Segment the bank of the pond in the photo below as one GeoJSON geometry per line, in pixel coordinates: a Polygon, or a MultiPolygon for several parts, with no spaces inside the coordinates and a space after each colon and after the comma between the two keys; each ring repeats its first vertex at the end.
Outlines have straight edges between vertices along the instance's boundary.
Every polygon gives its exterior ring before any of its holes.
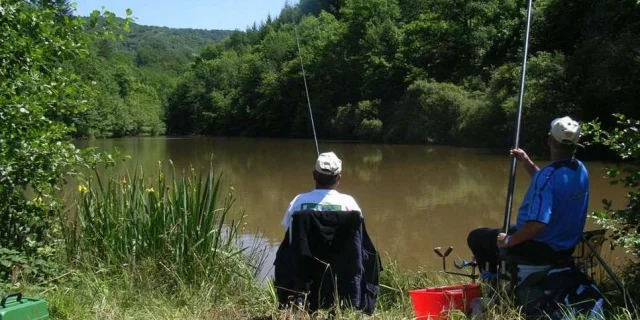
{"type": "MultiPolygon", "coordinates": [[[[52,319],[281,319],[328,319],[328,312],[322,312],[312,315],[292,310],[278,310],[273,288],[268,285],[260,284],[255,279],[249,278],[237,283],[234,290],[216,298],[212,293],[217,290],[216,283],[209,279],[205,279],[200,283],[188,285],[184,283],[176,286],[168,286],[163,275],[157,273],[175,273],[175,270],[163,269],[160,261],[150,261],[140,265],[134,269],[124,267],[116,270],[106,269],[97,270],[79,269],[70,272],[53,283],[40,287],[24,285],[13,289],[25,292],[29,296],[43,298],[50,303],[50,314],[52,319]]],[[[381,291],[375,314],[370,318],[379,319],[415,319],[407,291],[411,289],[451,284],[466,280],[447,276],[435,271],[406,271],[399,269],[393,261],[387,261],[381,279],[381,291]]],[[[524,319],[516,308],[495,308],[487,311],[485,319],[524,319]]],[[[611,311],[607,319],[625,320],[638,319],[639,314],[623,308],[611,311]]],[[[337,310],[335,319],[362,319],[364,314],[351,310],[337,310]]],[[[453,314],[451,319],[467,319],[463,314],[453,314]]]]}
{"type": "MultiPolygon", "coordinates": [[[[141,265],[135,270],[124,268],[117,270],[79,270],[69,273],[55,285],[42,288],[31,286],[13,289],[24,291],[31,296],[43,298],[50,303],[50,312],[53,319],[288,319],[299,318],[303,313],[277,309],[277,300],[270,284],[261,284],[255,279],[248,278],[241,282],[236,283],[233,292],[228,292],[224,295],[215,297],[212,293],[217,291],[217,284],[210,279],[204,280],[200,283],[188,285],[169,286],[162,280],[164,275],[158,275],[162,270],[156,261],[141,265]]],[[[394,264],[387,264],[388,270],[384,272],[381,282],[383,286],[375,317],[390,319],[408,319],[412,317],[412,311],[407,292],[408,288],[413,288],[445,281],[435,275],[401,273],[394,264]]],[[[361,313],[342,309],[338,313],[342,319],[361,318],[361,313]]],[[[324,313],[313,316],[323,318],[324,313]]],[[[176,270],[165,270],[170,274],[176,270]]]]}

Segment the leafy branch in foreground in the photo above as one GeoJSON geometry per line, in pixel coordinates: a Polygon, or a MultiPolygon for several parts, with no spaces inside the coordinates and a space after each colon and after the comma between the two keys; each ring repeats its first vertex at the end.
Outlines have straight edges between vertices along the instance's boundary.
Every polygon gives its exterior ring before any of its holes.
{"type": "MultiPolygon", "coordinates": [[[[12,258],[0,264],[0,281],[6,281],[16,272],[34,273],[45,276],[53,269],[36,267],[43,266],[42,259],[49,260],[55,251],[58,236],[53,221],[63,205],[56,195],[63,178],[75,173],[77,168],[88,163],[91,152],[77,150],[69,139],[74,129],[70,120],[90,104],[88,96],[92,89],[69,68],[70,63],[87,57],[89,44],[97,37],[109,36],[114,24],[90,33],[85,32],[88,26],[95,25],[101,16],[113,22],[114,14],[95,12],[89,20],[69,15],[69,5],[60,2],[1,0],[0,5],[0,86],[0,220],[4,224],[0,230],[0,247],[11,251],[12,258]]],[[[125,27],[129,20],[124,19],[125,27]]]]}
{"type": "Polygon", "coordinates": [[[588,144],[600,144],[605,146],[616,153],[619,157],[625,161],[615,168],[607,168],[607,175],[611,180],[611,185],[619,185],[627,188],[625,205],[619,209],[614,209],[613,200],[603,199],[604,211],[597,211],[591,214],[597,223],[612,231],[612,237],[615,244],[625,248],[636,257],[640,255],[640,121],[628,118],[621,114],[613,114],[617,121],[617,126],[610,130],[603,129],[598,121],[591,122],[585,125],[585,131],[593,140],[588,144]]]}

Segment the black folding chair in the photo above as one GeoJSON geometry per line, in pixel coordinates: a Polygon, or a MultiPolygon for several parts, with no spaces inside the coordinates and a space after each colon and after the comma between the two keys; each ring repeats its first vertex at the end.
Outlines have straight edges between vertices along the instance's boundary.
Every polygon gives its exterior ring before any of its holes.
{"type": "Polygon", "coordinates": [[[573,257],[575,265],[586,275],[588,275],[593,279],[595,274],[595,269],[599,264],[596,255],[599,255],[606,238],[605,239],[606,230],[602,229],[583,232],[581,241],[578,245],[574,254],[573,257]]]}
{"type": "Polygon", "coordinates": [[[331,308],[336,300],[340,300],[341,304],[354,306],[358,307],[362,305],[359,285],[351,280],[362,278],[363,257],[362,252],[362,218],[359,211],[315,211],[309,210],[295,212],[292,216],[292,222],[287,234],[277,253],[275,273],[279,299],[282,304],[293,298],[296,304],[307,304],[310,311],[331,308]],[[299,301],[303,297],[306,302],[299,301]]]}

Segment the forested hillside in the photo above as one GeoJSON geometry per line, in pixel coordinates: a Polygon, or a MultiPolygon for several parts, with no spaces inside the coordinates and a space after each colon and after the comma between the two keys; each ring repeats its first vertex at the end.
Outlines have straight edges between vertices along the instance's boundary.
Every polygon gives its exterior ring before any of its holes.
{"type": "MultiPolygon", "coordinates": [[[[294,6],[286,6],[279,15],[244,31],[188,30],[133,25],[121,40],[102,40],[94,43],[91,56],[73,66],[82,78],[95,83],[95,100],[87,111],[73,118],[77,137],[107,137],[156,134],[187,135],[193,134],[274,137],[312,137],[296,37],[297,32],[307,76],[313,114],[319,138],[393,142],[446,144],[486,147],[510,146],[515,120],[526,13],[526,0],[302,0],[294,6]]],[[[635,118],[640,117],[640,91],[634,89],[640,81],[640,8],[636,0],[605,1],[589,0],[536,0],[534,6],[523,120],[522,143],[533,149],[542,147],[549,121],[557,116],[568,115],[586,121],[600,118],[606,127],[613,123],[612,113],[619,112],[635,118]]]]}
{"type": "MultiPolygon", "coordinates": [[[[168,133],[284,137],[312,137],[296,40],[296,28],[299,35],[317,131],[320,139],[355,139],[359,140],[505,147],[510,144],[514,125],[525,23],[526,0],[301,0],[298,5],[285,7],[279,16],[244,32],[235,32],[221,43],[207,46],[183,75],[169,97],[165,116],[168,133]]],[[[634,88],[640,83],[640,8],[635,0],[606,1],[586,0],[537,0],[534,9],[523,123],[523,143],[533,147],[542,145],[549,121],[558,116],[568,114],[581,120],[602,119],[605,126],[613,121],[610,113],[619,112],[638,118],[640,92],[634,88]]]]}
{"type": "MultiPolygon", "coordinates": [[[[169,94],[173,91],[181,75],[188,70],[190,64],[205,46],[215,44],[232,32],[224,30],[177,29],[162,27],[146,26],[130,23],[128,32],[121,32],[121,38],[102,39],[94,43],[90,57],[78,62],[74,67],[80,76],[94,84],[95,99],[86,111],[74,119],[77,137],[117,137],[131,135],[156,135],[165,133],[165,118],[164,111],[169,94]]],[[[113,19],[112,24],[122,23],[122,19],[113,19]]]]}

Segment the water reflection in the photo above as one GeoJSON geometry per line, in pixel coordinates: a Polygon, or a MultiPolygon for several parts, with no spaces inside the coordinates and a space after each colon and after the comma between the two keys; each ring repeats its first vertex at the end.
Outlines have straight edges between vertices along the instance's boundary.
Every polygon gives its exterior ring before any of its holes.
{"type": "MultiPolygon", "coordinates": [[[[320,142],[321,151],[334,151],[343,161],[343,177],[339,190],[355,197],[363,211],[368,230],[378,249],[397,259],[403,267],[414,268],[424,265],[437,268],[439,260],[431,253],[434,246],[455,246],[453,256],[468,258],[469,252],[466,248],[466,236],[469,230],[481,226],[501,226],[507,190],[509,160],[507,152],[499,155],[471,149],[409,145],[386,145],[320,142]]],[[[85,141],[77,142],[80,147],[93,146],[109,151],[117,147],[133,157],[130,166],[142,166],[154,173],[158,161],[172,160],[178,170],[193,166],[206,169],[211,162],[217,170],[223,172],[224,184],[236,187],[238,204],[248,214],[248,230],[261,234],[260,238],[275,247],[282,240],[283,230],[279,223],[288,204],[295,195],[313,189],[312,171],[316,156],[315,147],[312,140],[291,140],[236,138],[139,138],[85,141]]],[[[604,174],[600,163],[586,163],[592,175],[591,209],[601,209],[601,198],[606,197],[622,201],[622,192],[601,178],[604,174]]],[[[513,208],[518,209],[529,179],[523,171],[518,171],[513,208]]]]}

